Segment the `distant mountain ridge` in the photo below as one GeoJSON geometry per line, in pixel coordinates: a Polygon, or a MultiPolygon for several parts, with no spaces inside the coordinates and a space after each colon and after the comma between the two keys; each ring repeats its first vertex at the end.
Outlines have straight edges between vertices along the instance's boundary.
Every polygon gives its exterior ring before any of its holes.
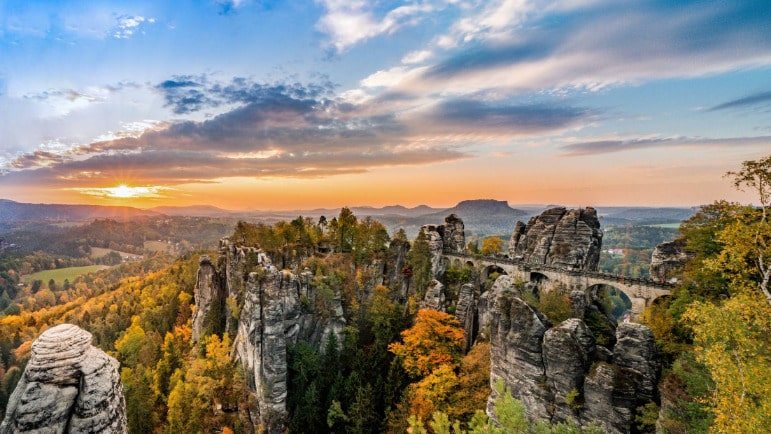
{"type": "MultiPolygon", "coordinates": [[[[329,220],[339,214],[340,208],[321,208],[306,210],[268,211],[239,211],[227,210],[209,205],[175,206],[159,206],[148,210],[124,206],[45,204],[22,203],[0,198],[0,223],[31,221],[58,221],[81,222],[106,218],[123,220],[147,216],[182,216],[239,219],[250,221],[274,222],[280,220],[290,220],[300,216],[317,218],[323,215],[329,220]]],[[[411,208],[400,205],[391,205],[382,207],[360,206],[348,207],[360,218],[371,217],[380,221],[392,232],[399,228],[405,228],[409,237],[414,237],[422,225],[443,223],[445,217],[453,213],[462,218],[469,234],[506,235],[511,233],[517,221],[524,221],[552,206],[524,205],[520,208],[513,208],[505,201],[489,199],[462,200],[452,208],[437,208],[421,205],[411,208]]],[[[631,224],[637,225],[678,222],[696,213],[696,208],[676,207],[617,207],[596,207],[603,227],[631,224]]]]}
{"type": "Polygon", "coordinates": [[[158,215],[154,212],[126,206],[76,205],[56,204],[38,204],[22,203],[4,199],[0,199],[0,222],[27,221],[87,221],[99,218],[127,219],[145,216],[158,215]]]}

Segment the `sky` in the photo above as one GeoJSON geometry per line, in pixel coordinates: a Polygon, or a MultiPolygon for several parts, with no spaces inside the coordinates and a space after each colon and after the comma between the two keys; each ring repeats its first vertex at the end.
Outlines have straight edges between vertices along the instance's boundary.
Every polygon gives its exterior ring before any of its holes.
{"type": "Polygon", "coordinates": [[[771,5],[770,1],[472,0],[363,1],[357,0],[42,1],[4,0],[0,2],[0,198],[33,203],[77,203],[138,206],[209,204],[232,210],[270,210],[369,205],[389,205],[450,207],[464,199],[493,198],[515,204],[559,204],[571,206],[692,206],[724,199],[748,203],[753,195],[736,191],[723,174],[771,153],[771,5]]]}

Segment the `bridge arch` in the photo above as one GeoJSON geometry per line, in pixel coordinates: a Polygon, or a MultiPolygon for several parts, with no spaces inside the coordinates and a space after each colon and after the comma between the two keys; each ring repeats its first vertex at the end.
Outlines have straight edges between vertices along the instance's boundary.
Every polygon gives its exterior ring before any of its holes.
{"type": "Polygon", "coordinates": [[[617,320],[622,319],[627,313],[631,313],[633,308],[633,304],[629,294],[624,291],[623,288],[619,288],[611,284],[603,283],[597,283],[589,286],[586,290],[594,296],[610,305],[606,307],[610,310],[609,314],[617,320]]]}
{"type": "Polygon", "coordinates": [[[497,273],[499,275],[508,275],[508,273],[501,267],[496,264],[492,264],[485,267],[482,271],[481,279],[484,283],[493,273],[497,273]]]}

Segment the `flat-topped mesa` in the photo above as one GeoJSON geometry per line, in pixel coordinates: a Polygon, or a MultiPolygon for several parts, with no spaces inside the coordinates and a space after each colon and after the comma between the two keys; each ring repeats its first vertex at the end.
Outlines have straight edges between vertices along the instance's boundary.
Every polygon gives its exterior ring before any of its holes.
{"type": "Polygon", "coordinates": [[[602,240],[602,234],[596,210],[590,207],[579,209],[567,209],[563,207],[557,207],[546,210],[539,215],[532,217],[526,225],[518,221],[509,243],[509,257],[513,259],[536,265],[544,265],[570,269],[596,271],[598,267],[602,240]]]}
{"type": "Polygon", "coordinates": [[[119,362],[91,345],[92,335],[74,325],[62,324],[46,331],[33,343],[30,360],[16,388],[10,396],[6,410],[6,417],[0,425],[0,434],[31,433],[127,433],[127,426],[125,404],[119,372],[119,362]]]}

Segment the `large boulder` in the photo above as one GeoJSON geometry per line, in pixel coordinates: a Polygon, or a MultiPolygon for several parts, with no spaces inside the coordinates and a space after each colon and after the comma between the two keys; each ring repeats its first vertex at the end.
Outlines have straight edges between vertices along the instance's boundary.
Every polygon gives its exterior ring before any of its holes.
{"type": "Polygon", "coordinates": [[[546,265],[570,269],[597,270],[601,248],[602,234],[596,210],[590,207],[579,209],[568,210],[563,207],[556,207],[545,211],[539,215],[531,218],[526,226],[518,222],[509,242],[509,256],[514,259],[537,265],[546,265]]]}
{"type": "Polygon", "coordinates": [[[692,258],[695,254],[686,250],[686,244],[684,239],[677,239],[677,240],[662,243],[656,246],[651,256],[650,273],[651,278],[658,281],[666,281],[677,277],[678,274],[682,272],[687,261],[692,258]]]}
{"type": "Polygon", "coordinates": [[[427,308],[442,312],[446,312],[447,308],[446,303],[446,293],[444,285],[436,279],[429,282],[424,299],[421,303],[421,308],[427,308]]]}
{"type": "Polygon", "coordinates": [[[127,433],[125,402],[119,372],[119,363],[91,344],[92,338],[91,334],[72,324],[63,324],[47,330],[32,345],[30,360],[20,380],[8,401],[5,418],[0,426],[0,434],[31,433],[44,434],[65,433],[127,433]]]}

